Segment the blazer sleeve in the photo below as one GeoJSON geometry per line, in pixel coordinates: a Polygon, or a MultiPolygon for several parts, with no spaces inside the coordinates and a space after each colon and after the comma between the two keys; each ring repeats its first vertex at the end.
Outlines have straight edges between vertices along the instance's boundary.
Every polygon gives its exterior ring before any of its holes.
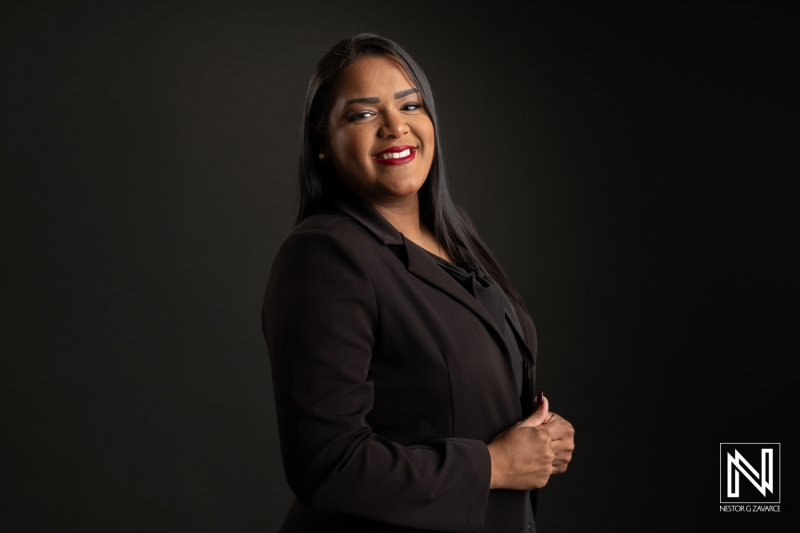
{"type": "Polygon", "coordinates": [[[373,388],[368,372],[379,316],[371,278],[350,246],[339,236],[322,228],[293,232],[280,247],[271,270],[263,309],[263,326],[269,352],[282,455],[287,481],[300,502],[311,509],[337,512],[406,527],[447,531],[479,531],[483,526],[489,494],[491,463],[486,443],[476,439],[443,438],[407,447],[373,433],[365,418],[373,406],[373,388]]]}

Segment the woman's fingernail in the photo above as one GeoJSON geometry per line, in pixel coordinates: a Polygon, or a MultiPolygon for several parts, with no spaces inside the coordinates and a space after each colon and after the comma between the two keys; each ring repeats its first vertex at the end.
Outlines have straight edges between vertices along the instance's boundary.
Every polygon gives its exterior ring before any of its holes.
{"type": "Polygon", "coordinates": [[[544,397],[542,391],[539,391],[537,395],[537,405],[542,405],[544,397]]]}

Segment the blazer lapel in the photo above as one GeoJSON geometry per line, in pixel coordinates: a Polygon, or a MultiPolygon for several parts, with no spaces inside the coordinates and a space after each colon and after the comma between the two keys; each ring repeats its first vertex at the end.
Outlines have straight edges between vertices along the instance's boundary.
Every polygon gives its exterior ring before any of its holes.
{"type": "Polygon", "coordinates": [[[511,324],[518,341],[518,345],[527,355],[528,360],[530,361],[532,365],[535,365],[535,360],[533,356],[533,353],[528,345],[517,314],[513,305],[509,300],[505,300],[505,312],[508,320],[511,324]]]}
{"type": "MultiPolygon", "coordinates": [[[[408,271],[421,279],[443,291],[469,309],[482,320],[485,325],[493,334],[508,358],[511,357],[503,335],[490,315],[477,300],[429,258],[424,250],[401,234],[367,202],[347,188],[341,188],[332,204],[336,209],[350,216],[362,225],[383,244],[388,246],[400,245],[404,247],[407,260],[406,267],[408,271]]],[[[512,307],[511,314],[507,308],[505,313],[512,318],[512,324],[526,350],[530,353],[512,307]]]]}
{"type": "Polygon", "coordinates": [[[508,350],[502,333],[498,328],[493,319],[480,303],[439,266],[427,256],[424,250],[414,243],[403,236],[404,245],[407,259],[407,268],[409,272],[445,292],[477,315],[494,334],[508,355],[508,350]]]}

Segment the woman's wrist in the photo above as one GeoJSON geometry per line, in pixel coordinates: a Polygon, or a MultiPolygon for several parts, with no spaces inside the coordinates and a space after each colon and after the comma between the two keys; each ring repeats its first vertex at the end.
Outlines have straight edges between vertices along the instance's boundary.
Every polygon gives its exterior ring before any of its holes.
{"type": "Polygon", "coordinates": [[[499,458],[497,457],[497,453],[491,443],[487,445],[488,452],[489,450],[491,468],[490,485],[490,490],[498,488],[500,480],[501,474],[500,476],[499,458]]]}

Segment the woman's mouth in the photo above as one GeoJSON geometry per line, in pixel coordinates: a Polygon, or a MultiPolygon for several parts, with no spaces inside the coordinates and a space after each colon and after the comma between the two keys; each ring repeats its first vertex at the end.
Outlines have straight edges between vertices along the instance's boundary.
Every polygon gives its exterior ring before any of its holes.
{"type": "Polygon", "coordinates": [[[417,151],[416,147],[408,145],[396,146],[374,155],[373,160],[378,163],[388,165],[395,165],[407,163],[413,160],[417,151]]]}

